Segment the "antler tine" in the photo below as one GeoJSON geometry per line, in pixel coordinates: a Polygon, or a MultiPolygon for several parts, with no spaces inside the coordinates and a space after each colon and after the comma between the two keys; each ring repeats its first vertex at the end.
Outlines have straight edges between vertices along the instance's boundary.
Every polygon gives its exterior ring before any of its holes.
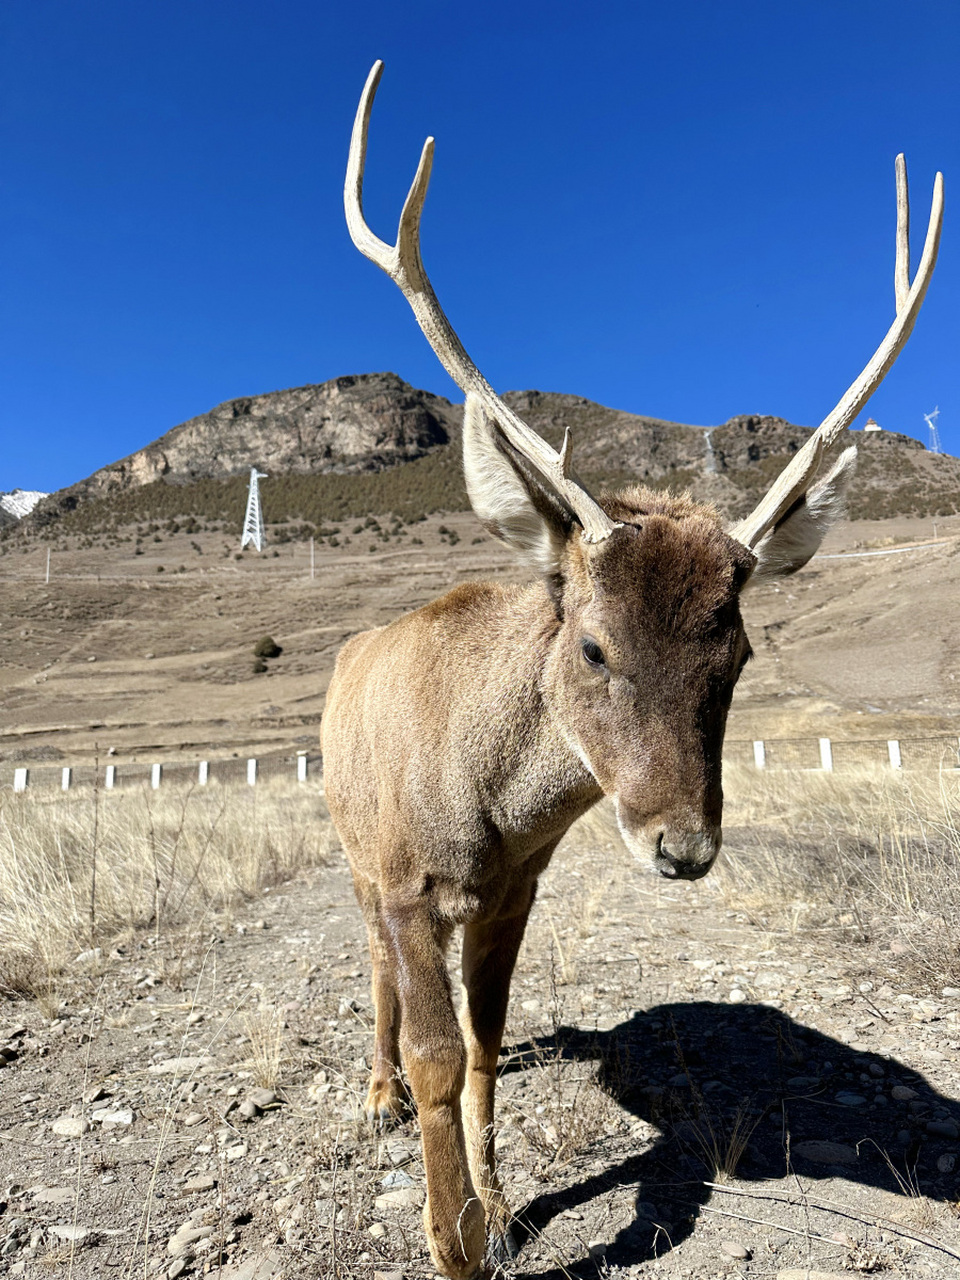
{"type": "Polygon", "coordinates": [[[906,304],[911,285],[910,274],[909,226],[910,222],[909,195],[906,163],[904,153],[899,153],[896,158],[895,164],[897,197],[897,214],[895,286],[896,312],[899,314],[906,304]]]}
{"type": "Polygon", "coordinates": [[[419,226],[431,174],[434,138],[426,139],[417,170],[401,214],[396,244],[391,246],[378,238],[365,222],[362,206],[362,191],[369,122],[373,101],[384,67],[378,60],[370,70],[358,107],[352,133],[344,193],[346,219],[351,238],[358,249],[392,278],[407,300],[425,336],[447,372],[466,395],[475,394],[504,436],[534,467],[576,516],[586,542],[602,542],[618,526],[569,474],[571,446],[567,437],[559,454],[504,404],[472,361],[442,309],[423,268],[419,240],[419,226]]]}
{"type": "Polygon", "coordinates": [[[753,512],[731,530],[732,536],[752,550],[770,528],[774,527],[805,491],[817,471],[824,452],[840,437],[873,394],[905,345],[913,329],[936,263],[942,224],[944,196],[942,174],[938,172],[935,179],[930,216],[923,252],[915,279],[909,284],[907,235],[909,219],[905,164],[901,155],[897,161],[897,187],[898,221],[895,278],[897,316],[880,345],[861,373],[814,434],[797,453],[753,512]]]}

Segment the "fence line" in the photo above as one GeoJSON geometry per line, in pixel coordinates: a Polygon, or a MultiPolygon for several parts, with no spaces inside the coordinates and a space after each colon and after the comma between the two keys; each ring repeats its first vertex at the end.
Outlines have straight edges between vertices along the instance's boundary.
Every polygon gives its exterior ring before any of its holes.
{"type": "Polygon", "coordinates": [[[750,766],[760,770],[796,770],[829,772],[855,767],[872,767],[898,771],[903,770],[952,771],[960,769],[960,736],[944,735],[935,737],[855,740],[820,737],[789,739],[727,739],[724,750],[724,762],[750,766]]]}
{"type": "MultiPolygon", "coordinates": [[[[301,783],[322,777],[322,756],[300,749],[295,754],[189,762],[177,761],[105,766],[101,776],[92,765],[67,766],[43,764],[0,767],[0,790],[11,789],[16,792],[59,786],[62,791],[98,784],[108,791],[141,787],[157,790],[170,785],[256,785],[283,777],[301,783]]],[[[824,737],[761,739],[727,739],[724,751],[725,763],[751,766],[759,770],[795,770],[829,772],[855,767],[870,767],[896,771],[960,771],[960,735],[899,739],[836,740],[824,737]]]]}
{"type": "Polygon", "coordinates": [[[294,753],[276,756],[212,760],[155,762],[144,764],[107,764],[99,773],[94,765],[64,766],[42,763],[5,769],[0,764],[0,789],[21,792],[58,786],[64,791],[99,786],[108,791],[127,790],[134,788],[157,790],[173,785],[206,787],[213,784],[228,785],[246,784],[252,786],[278,779],[287,779],[301,784],[322,778],[322,758],[318,752],[298,751],[294,753]]]}

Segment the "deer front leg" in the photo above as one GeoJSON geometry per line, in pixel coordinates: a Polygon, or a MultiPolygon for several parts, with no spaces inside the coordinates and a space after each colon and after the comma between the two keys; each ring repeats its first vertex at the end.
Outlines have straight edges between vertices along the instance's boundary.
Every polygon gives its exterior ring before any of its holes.
{"type": "Polygon", "coordinates": [[[399,1043],[400,1005],[390,968],[374,955],[372,983],[375,1011],[375,1038],[371,1082],[365,1105],[367,1120],[374,1125],[389,1125],[397,1120],[404,1108],[405,1096],[400,1074],[399,1043]]]}
{"type": "Polygon", "coordinates": [[[385,903],[382,910],[383,927],[390,942],[401,1010],[399,1046],[420,1122],[427,1187],[424,1222],[430,1254],[437,1269],[454,1280],[469,1280],[479,1271],[483,1257],[485,1233],[483,1207],[473,1188],[465,1147],[460,1099],[464,1081],[466,1054],[453,1006],[445,954],[452,927],[437,922],[426,903],[390,909],[385,903]]]}
{"type": "Polygon", "coordinates": [[[465,1137],[472,1178],[484,1207],[487,1227],[487,1252],[490,1263],[501,1263],[516,1255],[516,1246],[509,1226],[511,1217],[496,1169],[494,1122],[494,1099],[498,1059],[506,1015],[510,982],[532,902],[535,884],[519,895],[528,903],[520,915],[485,924],[468,924],[464,931],[462,967],[465,1000],[460,1018],[467,1046],[466,1084],[463,1099],[465,1137]]]}
{"type": "Polygon", "coordinates": [[[372,994],[375,1016],[374,1052],[370,1086],[365,1105],[365,1114],[372,1125],[387,1125],[398,1118],[403,1109],[405,1097],[400,1076],[399,1034],[401,1009],[396,987],[393,958],[383,928],[379,892],[375,884],[354,872],[354,886],[367,928],[372,965],[372,994]]]}

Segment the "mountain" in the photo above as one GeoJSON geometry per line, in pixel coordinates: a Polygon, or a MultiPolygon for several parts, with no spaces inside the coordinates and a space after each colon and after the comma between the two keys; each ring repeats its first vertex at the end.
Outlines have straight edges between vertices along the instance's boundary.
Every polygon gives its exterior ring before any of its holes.
{"type": "Polygon", "coordinates": [[[18,521],[30,513],[39,502],[50,495],[40,491],[27,491],[16,488],[9,492],[0,493],[0,526],[18,521]]]}
{"type": "MultiPolygon", "coordinates": [[[[268,474],[262,490],[267,521],[336,519],[390,510],[409,518],[430,510],[463,508],[467,503],[458,461],[462,407],[413,387],[391,372],[341,377],[325,383],[231,400],[170,430],[154,442],[39,503],[34,520],[43,525],[82,508],[84,529],[125,521],[194,514],[233,520],[251,466],[268,474]]],[[[639,480],[656,487],[686,488],[734,518],[749,510],[792,454],[810,437],[811,430],[768,415],[740,415],[718,426],[694,426],[634,415],[567,394],[517,390],[502,397],[531,426],[557,447],[568,427],[574,439],[574,467],[591,487],[639,480]]],[[[929,453],[917,440],[884,430],[849,436],[860,447],[860,464],[849,513],[857,518],[948,514],[960,509],[960,459],[929,453]]]]}
{"type": "Polygon", "coordinates": [[[221,478],[248,472],[253,465],[269,474],[313,474],[375,471],[421,456],[429,450],[448,443],[460,417],[447,400],[410,386],[392,373],[340,377],[325,383],[230,400],[173,428],[146,447],[106,467],[55,495],[59,504],[67,506],[157,482],[183,484],[202,478],[221,478]]]}
{"type": "MultiPolygon", "coordinates": [[[[568,427],[574,440],[574,467],[585,479],[617,484],[635,479],[656,487],[688,488],[698,500],[715,503],[730,518],[749,512],[792,456],[814,431],[768,415],[739,415],[716,427],[697,427],[628,414],[574,396],[528,391],[506,393],[503,399],[533,428],[558,448],[568,427]]],[[[915,438],[884,430],[849,433],[832,449],[833,456],[850,444],[858,445],[858,470],[849,506],[852,518],[882,518],[900,515],[945,515],[960,511],[960,459],[931,453],[915,438]]]]}

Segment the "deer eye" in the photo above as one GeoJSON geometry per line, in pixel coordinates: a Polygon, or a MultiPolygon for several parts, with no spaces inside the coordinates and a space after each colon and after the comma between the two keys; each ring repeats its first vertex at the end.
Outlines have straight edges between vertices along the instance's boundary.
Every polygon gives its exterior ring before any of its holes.
{"type": "Polygon", "coordinates": [[[591,667],[598,668],[605,666],[604,654],[596,642],[590,639],[587,639],[582,642],[581,648],[584,659],[591,667]]]}

